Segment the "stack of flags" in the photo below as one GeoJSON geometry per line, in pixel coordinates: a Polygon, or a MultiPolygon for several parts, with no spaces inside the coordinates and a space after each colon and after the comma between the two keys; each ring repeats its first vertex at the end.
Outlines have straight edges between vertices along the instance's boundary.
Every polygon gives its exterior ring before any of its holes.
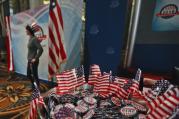
{"type": "MultiPolygon", "coordinates": [[[[175,114],[179,112],[178,110],[179,102],[179,88],[172,85],[168,82],[169,81],[163,80],[157,81],[157,82],[151,89],[146,92],[143,92],[139,90],[142,72],[139,68],[137,71],[134,79],[128,79],[121,77],[114,76],[113,77],[112,72],[108,73],[104,72],[105,73],[102,73],[99,66],[95,64],[91,65],[88,80],[88,82],[86,82],[84,73],[84,69],[83,66],[82,66],[68,70],[56,75],[58,85],[55,92],[58,95],[66,94],[70,93],[74,93],[78,88],[82,88],[85,84],[91,85],[94,93],[96,93],[103,98],[107,98],[112,96],[118,98],[122,100],[128,99],[132,97],[137,97],[145,101],[148,108],[148,111],[146,115],[146,118],[151,118],[155,119],[160,118],[168,118],[175,114]]],[[[30,119],[36,119],[38,114],[38,108],[40,105],[44,107],[45,107],[45,104],[42,97],[40,96],[40,92],[38,88],[36,88],[33,93],[32,95],[32,99],[30,111],[30,119]]],[[[55,105],[51,105],[52,108],[55,105]]]]}

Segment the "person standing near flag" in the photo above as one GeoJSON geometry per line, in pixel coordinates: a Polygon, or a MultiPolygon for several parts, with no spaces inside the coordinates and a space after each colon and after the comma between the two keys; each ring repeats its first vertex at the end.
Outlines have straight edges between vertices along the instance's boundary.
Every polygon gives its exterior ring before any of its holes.
{"type": "Polygon", "coordinates": [[[40,83],[38,77],[38,71],[39,59],[43,52],[43,49],[40,43],[40,42],[34,34],[36,32],[32,29],[34,28],[29,25],[27,25],[26,28],[26,33],[29,37],[29,40],[27,46],[28,50],[27,59],[28,60],[27,67],[27,77],[31,80],[32,84],[32,88],[34,88],[34,82],[38,83],[37,84],[37,86],[40,86],[40,83]]]}

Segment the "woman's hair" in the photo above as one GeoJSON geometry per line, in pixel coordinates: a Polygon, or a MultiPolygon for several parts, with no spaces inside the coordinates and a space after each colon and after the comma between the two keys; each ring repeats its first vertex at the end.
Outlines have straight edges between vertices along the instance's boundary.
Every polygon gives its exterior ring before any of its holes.
{"type": "Polygon", "coordinates": [[[30,35],[34,36],[34,31],[31,27],[30,25],[26,25],[26,30],[27,30],[32,34],[30,35]]]}

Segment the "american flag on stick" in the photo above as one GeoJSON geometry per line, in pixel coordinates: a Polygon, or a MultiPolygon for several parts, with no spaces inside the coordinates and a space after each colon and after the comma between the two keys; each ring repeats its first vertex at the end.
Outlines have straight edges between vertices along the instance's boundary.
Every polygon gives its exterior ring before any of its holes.
{"type": "Polygon", "coordinates": [[[58,87],[57,85],[57,89],[56,92],[57,90],[57,94],[61,94],[70,93],[70,92],[75,90],[77,82],[77,79],[75,73],[75,69],[70,69],[72,70],[68,70],[61,73],[57,75],[56,74],[57,81],[58,87]]]}
{"type": "Polygon", "coordinates": [[[32,28],[34,32],[37,32],[41,30],[42,31],[43,31],[41,27],[35,22],[34,21],[31,25],[31,29],[32,28]]]}
{"type": "Polygon", "coordinates": [[[75,72],[77,80],[76,88],[77,87],[83,86],[86,82],[85,81],[84,68],[85,67],[81,66],[77,68],[75,68],[75,72]]]}
{"type": "Polygon", "coordinates": [[[49,76],[52,77],[57,71],[58,73],[59,67],[60,69],[60,64],[66,60],[67,56],[63,45],[64,35],[64,30],[62,14],[59,2],[57,1],[59,0],[50,0],[49,13],[49,27],[48,25],[49,33],[49,64],[48,63],[49,76]]]}
{"type": "Polygon", "coordinates": [[[179,90],[176,86],[176,88],[173,88],[169,90],[162,95],[157,97],[156,99],[152,101],[148,104],[149,110],[149,114],[147,115],[147,119],[149,118],[151,119],[151,118],[155,119],[160,118],[164,119],[162,118],[167,118],[171,116],[174,110],[177,106],[178,104],[179,106],[179,90]]]}
{"type": "Polygon", "coordinates": [[[88,84],[93,85],[97,83],[97,77],[100,76],[101,76],[101,71],[99,65],[94,64],[90,66],[90,70],[88,80],[88,84]]]}
{"type": "Polygon", "coordinates": [[[103,75],[97,77],[97,83],[94,84],[94,87],[93,91],[99,94],[103,94],[103,96],[107,97],[109,94],[109,87],[110,81],[109,83],[110,74],[109,73],[105,73],[104,71],[103,75]]]}
{"type": "Polygon", "coordinates": [[[110,77],[113,78],[113,82],[111,83],[114,83],[120,87],[123,87],[128,81],[128,79],[122,77],[112,76],[110,77]]]}
{"type": "Polygon", "coordinates": [[[45,109],[47,112],[47,109],[42,96],[40,95],[40,91],[37,86],[35,82],[34,85],[35,83],[35,88],[33,90],[32,95],[31,99],[32,97],[32,100],[30,104],[29,118],[27,119],[38,119],[40,116],[41,119],[45,119],[45,116],[44,118],[45,114],[44,116],[42,116],[41,111],[41,109],[45,109]]]}
{"type": "Polygon", "coordinates": [[[74,68],[70,70],[65,71],[57,75],[56,76],[58,85],[57,89],[57,93],[59,94],[70,93],[71,91],[75,91],[76,89],[77,88],[85,84],[85,81],[84,70],[83,66],[81,66],[77,68],[74,68]]]}

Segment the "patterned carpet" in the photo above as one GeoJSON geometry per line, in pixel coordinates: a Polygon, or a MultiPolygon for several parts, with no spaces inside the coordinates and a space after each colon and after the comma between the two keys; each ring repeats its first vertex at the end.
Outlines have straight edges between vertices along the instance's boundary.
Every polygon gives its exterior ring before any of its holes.
{"type": "MultiPolygon", "coordinates": [[[[26,119],[28,113],[29,107],[29,103],[31,100],[32,89],[31,88],[31,82],[24,76],[23,76],[16,74],[12,74],[14,75],[10,77],[9,73],[7,72],[5,67],[4,65],[0,65],[0,119],[26,119]]],[[[49,90],[50,88],[50,87],[47,83],[43,82],[41,82],[40,85],[40,90],[42,94],[49,90]]]]}

